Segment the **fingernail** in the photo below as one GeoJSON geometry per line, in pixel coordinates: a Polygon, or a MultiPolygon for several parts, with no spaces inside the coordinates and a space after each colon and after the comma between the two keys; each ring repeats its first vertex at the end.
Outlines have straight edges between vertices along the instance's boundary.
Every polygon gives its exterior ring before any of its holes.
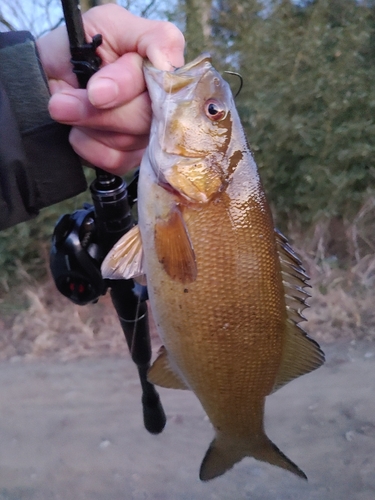
{"type": "Polygon", "coordinates": [[[103,77],[98,77],[88,84],[88,96],[91,103],[96,107],[106,107],[110,105],[117,97],[119,93],[119,89],[117,83],[113,80],[109,78],[103,77]]]}

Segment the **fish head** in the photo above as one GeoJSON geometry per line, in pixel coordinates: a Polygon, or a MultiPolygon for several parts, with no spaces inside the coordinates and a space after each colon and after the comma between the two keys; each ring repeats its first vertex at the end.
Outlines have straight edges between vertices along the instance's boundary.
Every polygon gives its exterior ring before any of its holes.
{"type": "Polygon", "coordinates": [[[153,116],[148,154],[149,158],[159,182],[172,187],[174,191],[191,201],[206,202],[219,192],[223,190],[233,167],[231,157],[234,150],[234,129],[238,127],[239,121],[230,86],[212,66],[210,55],[203,54],[192,62],[173,71],[162,71],[155,68],[147,61],[144,66],[145,78],[152,104],[153,116]]]}

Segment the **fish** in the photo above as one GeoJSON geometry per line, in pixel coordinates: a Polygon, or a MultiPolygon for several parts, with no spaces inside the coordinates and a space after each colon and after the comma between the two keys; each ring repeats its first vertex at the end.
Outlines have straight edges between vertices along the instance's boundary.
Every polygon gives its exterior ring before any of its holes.
{"type": "Polygon", "coordinates": [[[151,310],[163,345],[148,373],[149,382],[163,387],[190,390],[197,396],[213,427],[215,435],[202,461],[199,476],[202,481],[208,481],[223,474],[246,456],[287,470],[306,480],[306,474],[267,437],[264,426],[265,398],[292,380],[316,369],[324,363],[324,354],[318,344],[300,327],[307,298],[308,277],[301,261],[281,232],[276,229],[255,162],[238,114],[229,84],[213,66],[210,54],[203,54],[191,62],[172,71],[160,71],[145,61],[144,73],[153,113],[149,143],[140,166],[138,190],[138,224],[122,237],[105,258],[102,267],[103,276],[110,279],[146,279],[151,310]]]}

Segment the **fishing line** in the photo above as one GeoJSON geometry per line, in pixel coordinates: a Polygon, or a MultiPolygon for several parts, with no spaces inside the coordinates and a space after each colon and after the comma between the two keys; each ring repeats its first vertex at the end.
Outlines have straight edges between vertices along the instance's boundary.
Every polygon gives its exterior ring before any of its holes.
{"type": "Polygon", "coordinates": [[[132,337],[132,341],[130,349],[131,356],[134,353],[133,346],[134,348],[135,336],[138,330],[137,329],[138,322],[144,317],[146,316],[146,313],[140,317],[138,317],[141,300],[141,298],[139,294],[138,299],[135,313],[135,317],[133,330],[132,337]]]}
{"type": "MultiPolygon", "coordinates": [[[[172,81],[170,81],[170,86],[167,94],[166,105],[166,112],[164,116],[165,120],[164,119],[164,124],[162,136],[162,143],[161,145],[163,150],[163,148],[166,135],[167,125],[169,110],[171,102],[172,90],[172,81]]],[[[158,167],[158,171],[157,178],[159,182],[160,178],[161,165],[159,162],[158,167]]]]}
{"type": "Polygon", "coordinates": [[[128,324],[133,323],[133,329],[131,338],[131,342],[129,346],[129,351],[132,356],[134,353],[134,347],[135,339],[138,331],[137,326],[140,321],[147,316],[147,309],[145,313],[140,316],[139,315],[140,306],[141,302],[141,296],[138,296],[134,319],[127,319],[122,316],[123,315],[119,315],[119,319],[120,319],[122,323],[126,323],[128,324]]]}
{"type": "Polygon", "coordinates": [[[240,86],[238,90],[234,96],[235,99],[240,93],[243,87],[243,79],[241,75],[239,73],[231,71],[224,71],[224,73],[232,75],[238,77],[240,80],[240,86]]]}

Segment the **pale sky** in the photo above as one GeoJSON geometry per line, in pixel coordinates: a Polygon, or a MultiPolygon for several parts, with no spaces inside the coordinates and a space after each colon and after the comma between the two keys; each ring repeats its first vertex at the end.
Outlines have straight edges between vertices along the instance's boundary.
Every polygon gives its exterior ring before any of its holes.
{"type": "MultiPolygon", "coordinates": [[[[34,36],[38,36],[55,26],[63,16],[61,4],[60,0],[1,0],[0,7],[0,12],[5,19],[10,22],[15,29],[20,30],[27,30],[32,32],[34,36]]],[[[128,7],[131,12],[139,15],[145,10],[148,5],[152,6],[147,12],[147,17],[158,19],[163,19],[163,11],[167,6],[170,10],[176,2],[172,0],[166,3],[164,0],[157,0],[154,2],[150,0],[137,0],[133,1],[125,0],[118,0],[118,4],[128,7]]],[[[4,25],[0,29],[3,31],[7,29],[4,25]]]]}

